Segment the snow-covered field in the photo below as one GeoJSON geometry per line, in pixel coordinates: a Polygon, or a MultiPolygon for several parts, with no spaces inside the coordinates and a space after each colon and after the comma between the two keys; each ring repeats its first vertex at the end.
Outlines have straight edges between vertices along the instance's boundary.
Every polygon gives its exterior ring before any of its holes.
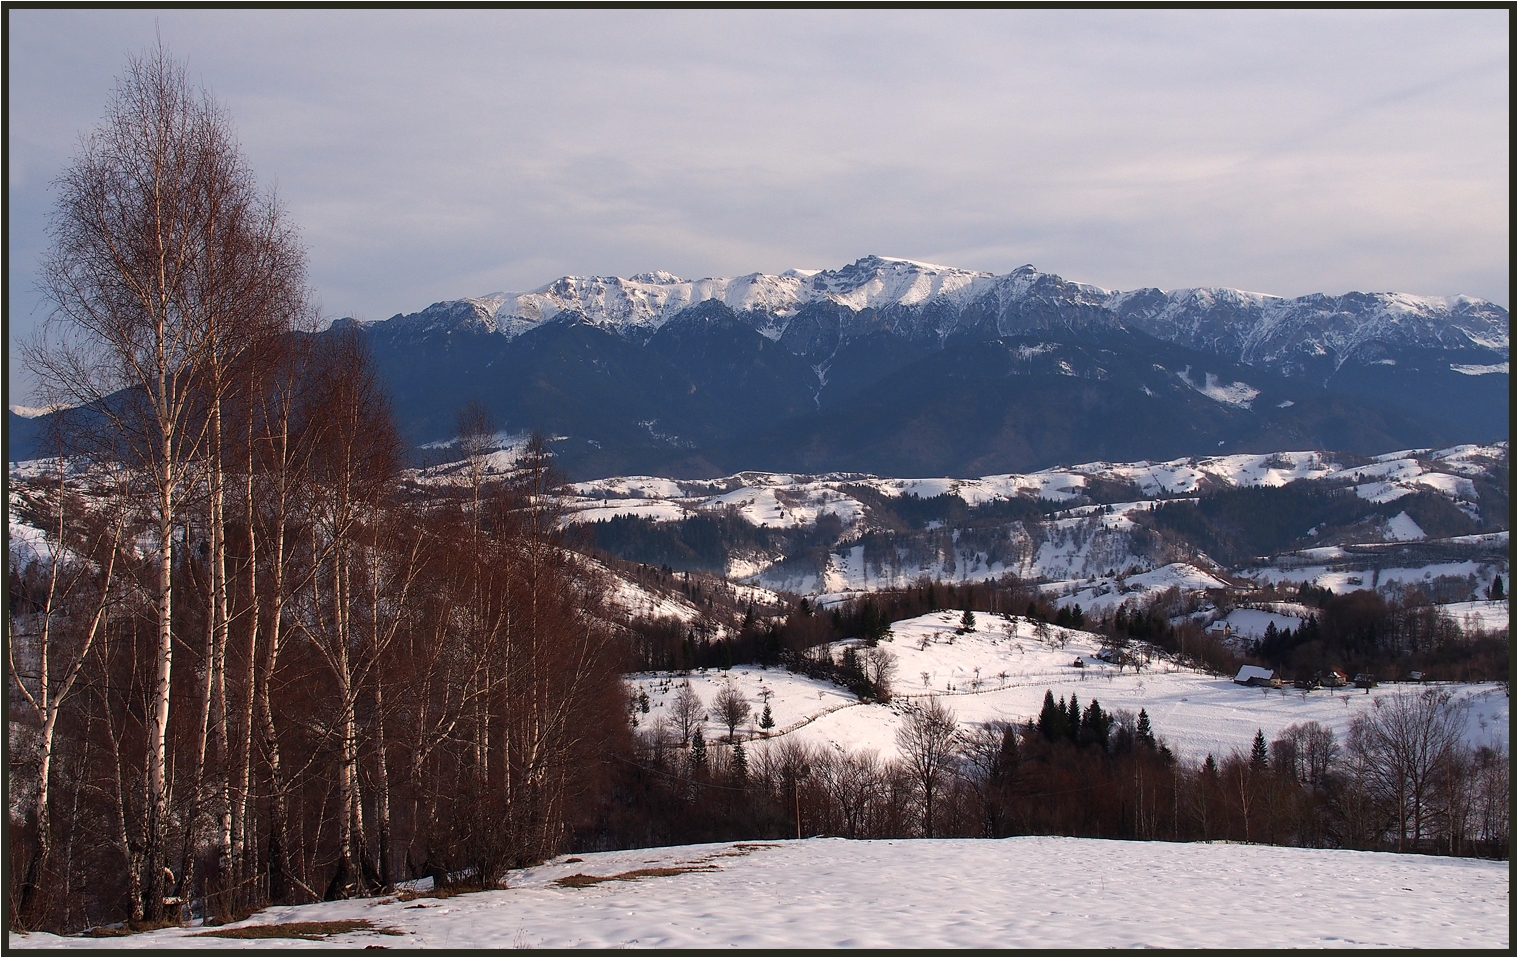
{"type": "Polygon", "coordinates": [[[392,947],[426,949],[507,948],[912,948],[1050,949],[1139,948],[1421,948],[1437,950],[1510,948],[1508,866],[1499,862],[1395,854],[1228,844],[1180,844],[1021,836],[1002,840],[809,840],[697,845],[562,856],[540,866],[511,873],[503,890],[406,901],[387,898],[272,908],[218,931],[291,922],[368,921],[374,928],[317,940],[197,937],[208,929],[189,926],[115,938],[61,938],[48,935],[9,935],[10,948],[68,947],[102,949],[392,947]]]}
{"type": "Polygon", "coordinates": [[[1263,639],[1272,624],[1278,630],[1290,629],[1295,630],[1302,625],[1305,616],[1287,615],[1275,612],[1253,609],[1234,609],[1224,619],[1232,634],[1248,639],[1263,639]]]}
{"type": "Polygon", "coordinates": [[[1125,602],[1141,605],[1148,595],[1174,587],[1186,592],[1222,588],[1228,585],[1224,580],[1189,563],[1172,563],[1155,569],[1129,576],[1100,576],[1089,579],[1055,581],[1044,584],[1042,588],[1060,606],[1079,606],[1086,612],[1098,613],[1112,611],[1125,602]]]}
{"type": "MultiPolygon", "coordinates": [[[[1438,577],[1476,577],[1478,582],[1489,583],[1494,575],[1508,576],[1508,563],[1479,560],[1432,562],[1422,566],[1375,568],[1357,567],[1347,562],[1342,564],[1299,565],[1295,562],[1283,562],[1279,560],[1273,565],[1245,570],[1240,574],[1261,584],[1274,583],[1308,583],[1342,593],[1359,589],[1393,589],[1429,582],[1438,577]]],[[[1334,551],[1330,549],[1307,550],[1313,553],[1334,551]]],[[[1336,556],[1324,556],[1330,560],[1336,556]]]]}
{"type": "Polygon", "coordinates": [[[1488,630],[1509,628],[1511,621],[1511,613],[1509,600],[1504,599],[1493,601],[1473,601],[1448,604],[1442,607],[1444,612],[1467,630],[1475,629],[1488,630]]]}
{"type": "MultiPolygon", "coordinates": [[[[890,705],[860,703],[845,688],[782,670],[745,666],[726,671],[695,672],[686,677],[644,673],[628,677],[635,691],[647,691],[651,711],[638,715],[639,728],[648,729],[666,715],[681,682],[687,680],[709,710],[702,735],[711,742],[727,735],[709,706],[729,681],[751,703],[752,715],[738,730],[742,738],[761,738],[756,727],[766,699],[775,722],[770,741],[787,734],[826,747],[876,750],[884,759],[896,756],[895,734],[909,707],[934,694],[955,712],[962,726],[1001,720],[1019,722],[1036,717],[1047,689],[1058,699],[1074,694],[1084,707],[1095,697],[1106,711],[1148,711],[1154,730],[1182,757],[1199,762],[1208,752],[1220,757],[1235,749],[1246,752],[1258,730],[1270,740],[1292,723],[1316,721],[1332,729],[1342,743],[1353,718],[1385,696],[1411,693],[1419,687],[1387,683],[1369,691],[1354,689],[1305,691],[1256,689],[1158,660],[1138,673],[1096,660],[1100,636],[1048,626],[1046,639],[1029,619],[977,614],[975,631],[957,635],[960,613],[935,613],[893,624],[891,640],[881,644],[898,660],[890,705]]],[[[1466,738],[1471,745],[1507,745],[1511,702],[1497,684],[1441,685],[1468,706],[1466,738]]]]}

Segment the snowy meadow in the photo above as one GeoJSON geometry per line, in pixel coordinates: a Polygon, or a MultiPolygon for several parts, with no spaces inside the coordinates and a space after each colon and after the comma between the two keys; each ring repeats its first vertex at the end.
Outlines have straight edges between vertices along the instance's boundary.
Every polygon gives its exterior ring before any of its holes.
{"type": "MultiPolygon", "coordinates": [[[[1270,740],[1290,725],[1312,721],[1331,729],[1342,742],[1354,718],[1376,708],[1377,701],[1429,687],[1389,683],[1370,689],[1305,690],[1242,687],[1231,680],[1157,658],[1142,668],[1115,665],[1097,658],[1104,644],[1102,635],[1035,622],[1021,616],[978,615],[976,628],[960,632],[960,612],[940,612],[892,623],[890,640],[880,643],[896,661],[890,703],[863,701],[834,683],[781,669],[738,666],[730,670],[701,670],[682,677],[669,673],[642,673],[629,677],[634,697],[647,694],[651,711],[635,716],[644,730],[672,721],[667,713],[681,684],[687,681],[706,707],[728,686],[738,689],[751,707],[740,731],[744,737],[770,740],[790,736],[833,749],[869,749],[889,758],[897,755],[896,735],[906,714],[925,699],[936,696],[966,727],[996,722],[1024,723],[1036,718],[1046,691],[1062,699],[1074,695],[1085,705],[1096,699],[1106,711],[1135,715],[1145,709],[1156,732],[1183,758],[1195,761],[1248,750],[1257,731],[1270,740]],[[767,735],[757,724],[767,703],[775,725],[767,735]]],[[[1438,685],[1463,706],[1464,736],[1469,746],[1507,747],[1511,701],[1498,683],[1450,683],[1438,685]]],[[[710,708],[704,708],[704,735],[712,741],[727,732],[710,708]]],[[[848,640],[829,650],[835,658],[856,641],[848,640]]]]}
{"type": "Polygon", "coordinates": [[[1508,866],[1497,862],[1349,851],[1218,844],[1108,841],[1024,836],[999,840],[795,840],[697,845],[560,856],[542,865],[508,873],[505,889],[436,898],[407,895],[267,909],[247,920],[216,928],[174,928],[115,938],[63,938],[44,934],[10,935],[10,948],[170,949],[373,947],[433,949],[500,948],[1022,948],[1421,948],[1437,950],[1510,948],[1508,866]]]}

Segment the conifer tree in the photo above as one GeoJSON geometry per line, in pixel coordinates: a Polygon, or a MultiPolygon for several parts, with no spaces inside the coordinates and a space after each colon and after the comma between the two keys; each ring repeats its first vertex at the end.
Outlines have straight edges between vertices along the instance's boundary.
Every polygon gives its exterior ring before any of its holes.
{"type": "Polygon", "coordinates": [[[1252,769],[1257,772],[1266,770],[1268,766],[1268,748],[1262,730],[1258,730],[1252,745],[1250,764],[1252,769]]]}
{"type": "Polygon", "coordinates": [[[847,681],[851,684],[859,674],[858,658],[855,649],[851,646],[847,646],[842,653],[840,667],[847,681]]]}
{"type": "Polygon", "coordinates": [[[1082,713],[1075,694],[1071,693],[1066,712],[1066,735],[1073,742],[1079,743],[1082,713]]]}
{"type": "Polygon", "coordinates": [[[1083,718],[1080,737],[1083,742],[1093,743],[1106,750],[1110,731],[1111,719],[1107,714],[1103,712],[1097,700],[1093,699],[1085,711],[1083,718]]]}
{"type": "Polygon", "coordinates": [[[1015,776],[1020,763],[1020,751],[1016,726],[1009,723],[1005,725],[1002,731],[1001,745],[991,778],[993,784],[1002,785],[1009,783],[1015,776]]]}
{"type": "Polygon", "coordinates": [[[740,784],[747,780],[747,759],[741,741],[734,741],[732,745],[732,774],[734,781],[740,784]]]}
{"type": "Polygon", "coordinates": [[[1037,725],[1040,732],[1046,740],[1053,741],[1066,737],[1067,731],[1067,722],[1065,702],[1062,696],[1057,706],[1052,695],[1052,691],[1046,690],[1046,694],[1037,725]]]}
{"type": "Polygon", "coordinates": [[[1279,631],[1273,621],[1268,623],[1260,647],[1263,654],[1274,661],[1279,657],[1281,644],[1279,631]]]}
{"type": "Polygon", "coordinates": [[[775,726],[775,724],[769,703],[766,701],[761,715],[759,721],[759,727],[767,731],[775,726]]]}
{"type": "Polygon", "coordinates": [[[976,627],[976,620],[972,611],[967,606],[963,611],[959,629],[960,633],[967,633],[973,631],[976,627]]]}
{"type": "Polygon", "coordinates": [[[707,766],[707,760],[706,747],[701,729],[699,725],[694,731],[691,738],[690,755],[690,764],[693,773],[705,773],[707,766]]]}
{"type": "Polygon", "coordinates": [[[1137,721],[1136,734],[1141,743],[1150,748],[1155,748],[1155,739],[1146,710],[1141,708],[1137,721]]]}

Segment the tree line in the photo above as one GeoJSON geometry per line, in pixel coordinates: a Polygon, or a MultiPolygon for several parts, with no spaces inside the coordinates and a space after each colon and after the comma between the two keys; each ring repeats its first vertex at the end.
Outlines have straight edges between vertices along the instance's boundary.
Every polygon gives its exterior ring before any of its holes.
{"type": "Polygon", "coordinates": [[[623,758],[611,801],[595,827],[580,837],[587,848],[827,835],[859,839],[1052,835],[1135,840],[1228,841],[1506,858],[1510,839],[1510,772],[1506,749],[1490,745],[1472,747],[1463,741],[1465,707],[1438,688],[1390,695],[1355,720],[1344,739],[1315,721],[1291,725],[1269,742],[1260,731],[1250,749],[1194,760],[1176,756],[1145,713],[1106,712],[1098,701],[1055,700],[1050,692],[1036,720],[965,725],[938,699],[909,706],[890,758],[871,750],[841,750],[792,738],[707,743],[696,721],[685,730],[664,726],[639,730],[634,753],[623,758]]]}
{"type": "Polygon", "coordinates": [[[471,467],[457,486],[420,496],[399,482],[402,442],[356,330],[316,332],[301,243],[274,195],[261,191],[236,147],[227,116],[161,48],[131,61],[101,124],[62,177],[44,274],[53,317],[26,357],[58,404],[56,452],[21,503],[50,539],[28,563],[12,548],[8,653],[12,733],[8,889],[10,927],[68,929],[117,920],[143,927],[197,913],[217,922],[267,904],[357,896],[413,876],[491,884],[504,868],[555,853],[604,787],[604,754],[626,738],[623,638],[600,610],[604,588],[587,562],[565,547],[552,492],[559,481],[543,441],[534,441],[509,481],[485,485],[479,415],[460,417],[471,467]]]}

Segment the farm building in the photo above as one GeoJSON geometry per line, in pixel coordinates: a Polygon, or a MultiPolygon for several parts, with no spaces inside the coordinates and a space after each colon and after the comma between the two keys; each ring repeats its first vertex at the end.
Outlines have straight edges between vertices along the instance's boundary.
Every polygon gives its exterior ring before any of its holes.
{"type": "Polygon", "coordinates": [[[1259,687],[1280,687],[1282,681],[1277,678],[1272,670],[1244,664],[1240,669],[1233,682],[1241,685],[1259,687]]]}

